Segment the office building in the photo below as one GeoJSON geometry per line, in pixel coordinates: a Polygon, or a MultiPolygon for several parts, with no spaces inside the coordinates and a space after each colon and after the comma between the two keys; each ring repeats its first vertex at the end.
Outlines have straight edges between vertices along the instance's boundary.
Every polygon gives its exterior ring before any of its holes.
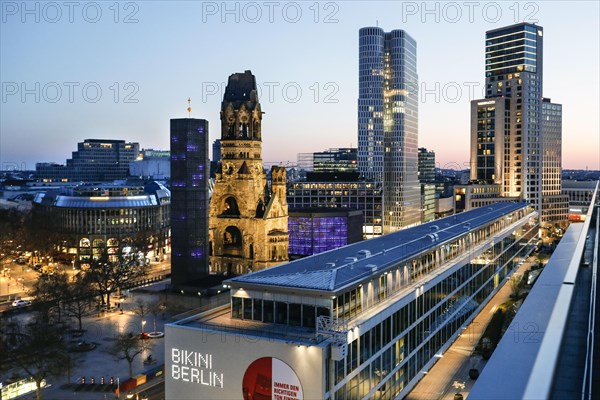
{"type": "Polygon", "coordinates": [[[267,181],[267,174],[263,167],[261,156],[262,148],[262,123],[263,113],[258,99],[256,80],[250,70],[230,75],[221,106],[221,162],[218,167],[210,204],[210,263],[212,272],[228,274],[242,274],[250,271],[268,268],[288,260],[288,209],[286,197],[286,171],[284,167],[272,166],[271,171],[270,187],[267,181]]]}
{"type": "Polygon", "coordinates": [[[562,162],[562,105],[553,103],[549,98],[543,98],[541,103],[542,137],[542,205],[541,217],[543,222],[554,223],[568,220],[569,199],[568,196],[562,194],[562,162]]]}
{"type": "Polygon", "coordinates": [[[475,208],[488,206],[497,202],[505,202],[518,201],[520,198],[514,197],[501,196],[501,189],[500,185],[488,184],[473,184],[469,185],[454,185],[454,209],[456,213],[470,210],[475,208]]]}
{"type": "Polygon", "coordinates": [[[597,181],[578,181],[577,180],[562,180],[562,194],[568,196],[569,206],[569,212],[568,219],[571,221],[584,221],[589,207],[592,200],[597,181]]]}
{"type": "Polygon", "coordinates": [[[139,144],[127,142],[119,140],[87,139],[78,144],[78,150],[72,153],[72,158],[66,160],[66,166],[53,163],[36,163],[36,177],[40,180],[47,182],[64,182],[79,181],[83,182],[98,181],[109,181],[125,179],[129,176],[129,164],[138,158],[139,144]]]}
{"type": "Polygon", "coordinates": [[[432,221],[435,219],[436,199],[436,190],[435,185],[421,183],[421,223],[424,223],[432,221]]]}
{"type": "Polygon", "coordinates": [[[150,259],[158,257],[163,260],[170,251],[170,217],[171,195],[169,190],[157,182],[153,182],[145,186],[129,186],[109,184],[84,184],[69,188],[56,189],[36,194],[33,203],[33,210],[36,223],[40,228],[49,230],[62,239],[66,245],[66,252],[75,255],[73,266],[84,269],[88,268],[91,262],[107,255],[110,262],[117,262],[120,256],[133,255],[139,252],[150,259]]]}
{"type": "Polygon", "coordinates": [[[366,27],[359,30],[359,87],[358,110],[358,166],[361,176],[367,181],[383,183],[383,221],[384,233],[389,233],[420,222],[420,189],[417,173],[418,160],[417,151],[418,127],[418,89],[416,41],[402,30],[395,30],[386,33],[379,27],[366,27]]]}
{"type": "Polygon", "coordinates": [[[336,174],[318,174],[314,176],[309,173],[306,182],[292,182],[287,185],[287,198],[289,210],[308,208],[324,208],[354,210],[362,211],[363,217],[362,227],[363,237],[367,239],[383,234],[383,188],[381,182],[367,182],[358,180],[355,175],[351,180],[344,175],[339,179],[335,179],[336,174]]]}
{"type": "Polygon", "coordinates": [[[534,205],[541,214],[542,220],[556,220],[566,217],[564,198],[556,197],[560,195],[560,175],[561,117],[561,106],[542,100],[543,86],[543,28],[529,23],[520,23],[486,32],[486,99],[471,101],[471,180],[483,184],[498,184],[501,188],[501,195],[507,197],[518,197],[534,205]]]}
{"type": "Polygon", "coordinates": [[[429,151],[425,148],[418,148],[418,175],[420,183],[434,183],[436,178],[435,173],[435,151],[429,151]]]}
{"type": "Polygon", "coordinates": [[[348,245],[363,240],[363,216],[361,210],[347,210],[339,208],[315,208],[313,209],[301,209],[289,210],[288,228],[289,234],[289,253],[291,257],[297,258],[320,253],[348,245]]]}
{"type": "Polygon", "coordinates": [[[538,234],[537,214],[530,205],[523,202],[496,204],[294,261],[269,269],[233,278],[224,282],[230,289],[230,304],[166,325],[165,346],[165,396],[171,399],[223,398],[358,399],[391,399],[404,397],[486,303],[517,266],[534,249],[538,234]]]}
{"type": "Polygon", "coordinates": [[[213,142],[212,147],[212,162],[216,164],[218,164],[221,160],[221,141],[222,140],[218,139],[213,142]]]}
{"type": "Polygon", "coordinates": [[[165,150],[143,149],[136,160],[130,162],[129,167],[130,176],[134,177],[138,177],[142,179],[147,179],[164,180],[170,178],[170,166],[171,162],[170,157],[170,152],[165,150]]]}
{"type": "Polygon", "coordinates": [[[209,202],[208,191],[209,169],[208,146],[209,128],[208,121],[203,119],[183,118],[170,120],[171,188],[172,195],[171,216],[172,240],[171,270],[172,274],[172,286],[177,287],[195,281],[209,274],[208,243],[208,216],[209,202]]]}
{"type": "Polygon", "coordinates": [[[357,148],[333,148],[325,151],[313,153],[313,171],[318,172],[352,172],[357,171],[357,148]]]}

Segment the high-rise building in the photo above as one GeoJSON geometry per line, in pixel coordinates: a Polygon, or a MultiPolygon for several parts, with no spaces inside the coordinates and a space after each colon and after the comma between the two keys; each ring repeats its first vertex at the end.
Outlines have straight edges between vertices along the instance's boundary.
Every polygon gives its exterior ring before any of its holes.
{"type": "Polygon", "coordinates": [[[221,141],[222,140],[218,139],[213,142],[212,147],[212,162],[218,164],[221,160],[221,141]]]}
{"type": "Polygon", "coordinates": [[[256,80],[250,71],[230,75],[221,107],[221,162],[216,171],[216,177],[210,204],[210,259],[213,272],[232,274],[240,274],[255,270],[267,268],[288,260],[288,208],[286,198],[286,167],[273,166],[271,170],[271,186],[268,185],[266,172],[263,167],[261,158],[262,140],[261,127],[263,114],[258,100],[256,80]]]}
{"type": "Polygon", "coordinates": [[[182,118],[170,120],[171,187],[171,242],[172,285],[176,287],[196,280],[209,274],[208,255],[208,210],[209,206],[208,189],[208,168],[209,164],[208,151],[209,124],[205,119],[182,118]]]}
{"type": "Polygon", "coordinates": [[[333,148],[325,151],[313,153],[313,171],[318,172],[346,172],[357,171],[357,148],[333,148]]]}
{"type": "Polygon", "coordinates": [[[553,103],[549,98],[543,98],[541,105],[542,147],[542,210],[541,214],[542,220],[547,222],[554,221],[564,221],[568,219],[569,199],[567,195],[562,194],[562,181],[561,177],[562,167],[562,105],[553,103]]]}
{"type": "Polygon", "coordinates": [[[363,217],[362,230],[363,238],[368,239],[382,235],[383,231],[382,224],[382,208],[383,190],[381,182],[371,182],[359,181],[355,175],[353,180],[345,175],[341,177],[336,174],[316,174],[320,179],[312,180],[313,175],[308,173],[306,182],[292,182],[288,185],[287,198],[290,210],[294,210],[306,208],[328,208],[333,209],[358,210],[362,211],[363,217]]]}
{"type": "Polygon", "coordinates": [[[431,183],[435,182],[435,151],[429,151],[425,148],[418,148],[418,175],[420,183],[431,183]]]}
{"type": "Polygon", "coordinates": [[[395,30],[386,33],[379,27],[366,27],[359,30],[359,88],[358,111],[358,167],[362,177],[367,180],[383,182],[384,192],[384,202],[383,219],[384,233],[388,233],[420,222],[420,188],[417,175],[418,103],[418,81],[416,63],[416,41],[402,30],[395,30]]]}
{"type": "Polygon", "coordinates": [[[39,179],[49,182],[88,181],[108,181],[126,179],[129,175],[129,163],[137,159],[139,151],[139,144],[120,140],[88,139],[78,144],[78,150],[72,153],[72,158],[66,160],[66,166],[53,163],[36,163],[36,174],[39,179]]]}
{"type": "MultiPolygon", "coordinates": [[[[561,130],[560,105],[545,104],[542,100],[543,76],[543,28],[529,23],[521,23],[486,32],[486,99],[471,101],[471,180],[484,184],[500,184],[502,196],[519,197],[534,205],[539,212],[545,208],[556,208],[561,199],[542,198],[560,194],[560,154],[561,130]]],[[[548,213],[541,212],[542,219],[546,220],[551,214],[554,218],[567,212],[554,210],[548,213]]]]}

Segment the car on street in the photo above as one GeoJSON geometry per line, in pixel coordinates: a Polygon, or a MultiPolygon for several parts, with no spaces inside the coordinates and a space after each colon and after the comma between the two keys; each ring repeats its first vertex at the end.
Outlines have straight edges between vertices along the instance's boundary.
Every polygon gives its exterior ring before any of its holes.
{"type": "Polygon", "coordinates": [[[12,306],[15,307],[22,307],[26,306],[31,305],[31,302],[32,301],[19,299],[12,302],[12,306]]]}

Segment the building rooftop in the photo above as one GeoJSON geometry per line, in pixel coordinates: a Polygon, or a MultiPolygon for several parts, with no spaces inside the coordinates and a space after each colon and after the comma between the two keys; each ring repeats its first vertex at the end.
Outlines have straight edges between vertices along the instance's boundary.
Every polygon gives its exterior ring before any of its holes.
{"type": "MultiPolygon", "coordinates": [[[[136,186],[132,187],[132,195],[127,196],[121,195],[108,195],[108,188],[119,189],[124,189],[128,187],[121,185],[102,185],[97,195],[90,194],[91,192],[83,190],[80,192],[76,189],[70,192],[62,190],[50,190],[44,193],[38,193],[32,202],[42,205],[66,208],[127,208],[157,206],[170,202],[170,191],[163,185],[157,182],[153,182],[143,187],[136,186]]],[[[93,185],[86,185],[89,187],[96,187],[93,185]]]]}
{"type": "Polygon", "coordinates": [[[494,204],[437,220],[411,228],[297,260],[278,266],[233,278],[225,282],[234,287],[242,287],[247,284],[266,286],[272,286],[330,292],[337,292],[366,278],[376,272],[380,273],[387,268],[455,238],[471,230],[487,224],[505,215],[526,207],[526,203],[509,202],[494,204]]]}

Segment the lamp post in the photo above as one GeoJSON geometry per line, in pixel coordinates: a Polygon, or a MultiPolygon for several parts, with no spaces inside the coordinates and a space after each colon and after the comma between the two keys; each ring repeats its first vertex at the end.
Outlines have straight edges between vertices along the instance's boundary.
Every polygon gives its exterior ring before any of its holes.
{"type": "Polygon", "coordinates": [[[141,323],[142,330],[141,331],[141,336],[143,339],[144,333],[144,327],[146,323],[146,320],[142,320],[141,323]]]}

